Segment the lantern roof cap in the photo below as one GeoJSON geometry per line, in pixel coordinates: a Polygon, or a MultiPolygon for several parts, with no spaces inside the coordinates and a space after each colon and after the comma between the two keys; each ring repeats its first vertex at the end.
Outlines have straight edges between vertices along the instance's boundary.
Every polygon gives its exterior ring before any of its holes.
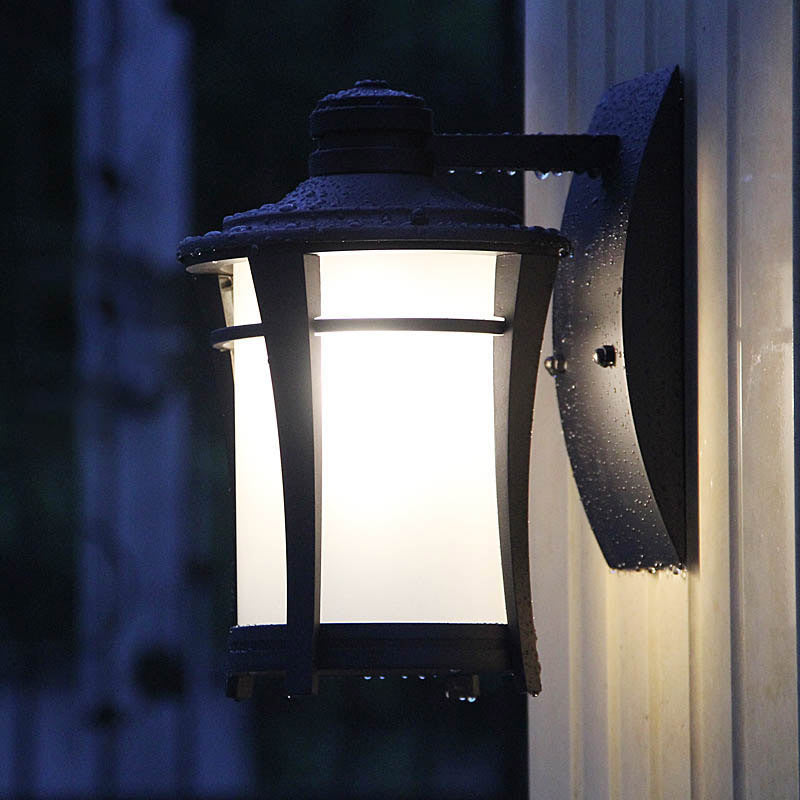
{"type": "Polygon", "coordinates": [[[309,160],[310,177],[278,202],[226,217],[221,230],[182,240],[177,255],[187,266],[213,260],[241,257],[252,247],[301,246],[308,250],[380,247],[441,247],[506,250],[563,254],[569,250],[569,242],[556,231],[525,227],[513,212],[473,202],[442,185],[433,175],[433,156],[429,145],[433,134],[431,113],[422,97],[390,88],[384,80],[364,80],[349,89],[327,95],[318,102],[309,120],[316,147],[309,160]]]}
{"type": "Polygon", "coordinates": [[[434,178],[416,174],[382,173],[356,173],[310,177],[278,202],[225,217],[222,229],[184,239],[178,247],[178,258],[187,266],[212,260],[246,256],[251,247],[302,247],[307,250],[366,248],[395,245],[401,247],[450,246],[455,249],[494,249],[562,255],[569,251],[569,241],[556,230],[524,226],[513,212],[473,202],[442,186],[434,178]]]}

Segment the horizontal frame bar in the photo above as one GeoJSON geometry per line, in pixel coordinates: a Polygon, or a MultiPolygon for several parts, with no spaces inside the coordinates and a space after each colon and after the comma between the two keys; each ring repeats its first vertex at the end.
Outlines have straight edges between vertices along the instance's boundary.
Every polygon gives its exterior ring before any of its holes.
{"type": "Polygon", "coordinates": [[[502,335],[506,329],[506,319],[423,318],[318,318],[313,320],[312,326],[315,333],[321,333],[355,331],[416,331],[482,333],[496,335],[502,335]]]}
{"type": "MultiPolygon", "coordinates": [[[[382,331],[439,332],[477,333],[495,335],[502,335],[507,329],[506,319],[421,318],[315,318],[311,325],[313,332],[319,333],[382,331]]],[[[222,328],[212,331],[210,337],[211,345],[218,349],[229,349],[227,345],[236,340],[263,336],[263,324],[258,323],[222,328]]]]}
{"type": "MultiPolygon", "coordinates": [[[[503,673],[512,671],[512,663],[509,653],[507,625],[486,623],[322,623],[319,628],[317,647],[317,671],[321,674],[447,674],[453,672],[482,673],[503,673]]],[[[253,673],[283,673],[287,668],[286,625],[233,626],[229,633],[228,672],[233,675],[253,673]]]]}
{"type": "Polygon", "coordinates": [[[210,342],[213,347],[221,350],[226,349],[230,349],[229,345],[234,341],[242,339],[261,337],[264,335],[264,329],[261,323],[240,325],[221,328],[213,330],[210,335],[210,342]]]}

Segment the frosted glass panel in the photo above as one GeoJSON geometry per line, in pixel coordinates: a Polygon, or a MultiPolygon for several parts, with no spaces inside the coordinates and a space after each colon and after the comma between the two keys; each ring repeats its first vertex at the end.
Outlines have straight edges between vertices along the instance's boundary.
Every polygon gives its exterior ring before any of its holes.
{"type": "MultiPolygon", "coordinates": [[[[286,623],[286,562],[282,481],[274,401],[265,343],[262,337],[234,341],[233,362],[235,406],[236,534],[237,582],[237,621],[239,625],[286,623]]],[[[248,260],[238,260],[233,265],[233,325],[261,323],[248,260]]]]}
{"type": "MultiPolygon", "coordinates": [[[[498,532],[494,458],[492,336],[477,334],[408,332],[348,333],[322,335],[322,534],[321,621],[332,622],[506,622],[498,532]]],[[[321,309],[322,317],[374,316],[493,317],[495,252],[364,251],[364,253],[320,253],[321,309]]]]}

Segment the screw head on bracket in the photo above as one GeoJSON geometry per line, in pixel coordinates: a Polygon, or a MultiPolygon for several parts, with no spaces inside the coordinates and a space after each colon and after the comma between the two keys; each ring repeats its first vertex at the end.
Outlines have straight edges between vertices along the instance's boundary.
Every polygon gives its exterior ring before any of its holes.
{"type": "Polygon", "coordinates": [[[616,353],[613,345],[603,345],[595,350],[593,357],[593,361],[601,367],[611,367],[615,366],[616,360],[616,353]]]}
{"type": "Polygon", "coordinates": [[[546,357],[544,363],[544,367],[549,374],[554,377],[558,374],[564,373],[566,370],[566,360],[561,356],[557,354],[546,357]]]}

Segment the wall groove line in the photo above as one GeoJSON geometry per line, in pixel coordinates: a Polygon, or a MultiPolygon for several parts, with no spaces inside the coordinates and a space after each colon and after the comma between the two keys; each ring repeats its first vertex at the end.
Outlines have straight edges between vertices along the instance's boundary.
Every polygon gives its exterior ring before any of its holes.
{"type": "Polygon", "coordinates": [[[743,615],[741,604],[743,582],[741,553],[743,533],[742,485],[743,443],[740,435],[742,420],[742,385],[741,300],[738,241],[738,137],[737,104],[739,67],[738,43],[739,37],[739,17],[737,0],[728,0],[726,42],[728,67],[726,93],[727,187],[727,255],[729,312],[728,327],[728,340],[730,344],[728,353],[731,393],[729,403],[729,441],[735,457],[731,464],[730,487],[730,507],[731,535],[730,550],[732,635],[731,640],[731,696],[733,771],[734,800],[743,799],[746,782],[746,763],[740,698],[743,690],[742,660],[745,649],[743,615]]]}

